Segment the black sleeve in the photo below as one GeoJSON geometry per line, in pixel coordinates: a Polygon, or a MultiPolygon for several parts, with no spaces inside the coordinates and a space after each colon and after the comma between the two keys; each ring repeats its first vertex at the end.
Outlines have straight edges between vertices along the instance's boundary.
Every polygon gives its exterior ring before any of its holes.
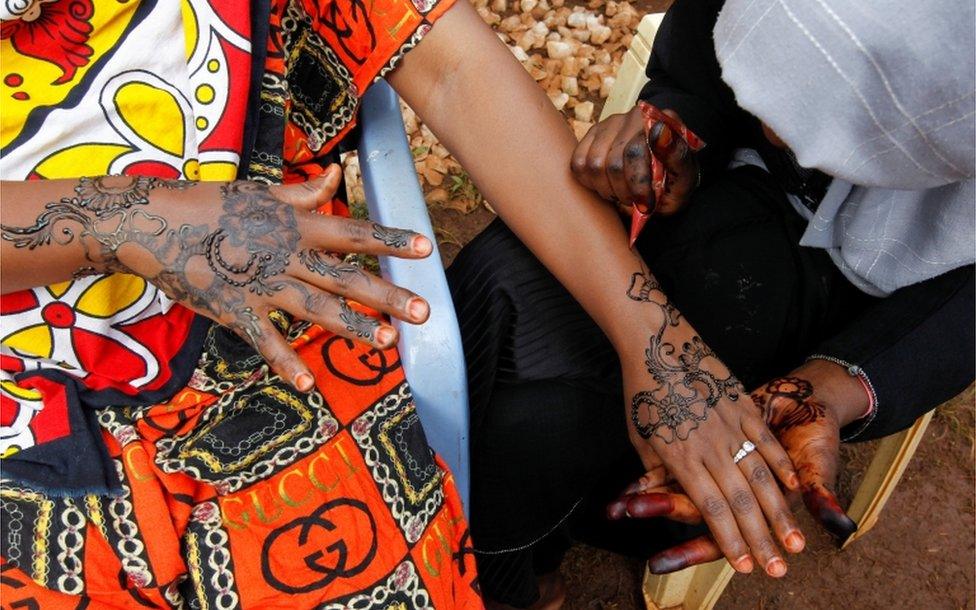
{"type": "Polygon", "coordinates": [[[758,121],[736,105],[732,90],[722,81],[720,67],[715,54],[712,33],[723,0],[677,0],[667,12],[655,37],[652,53],[645,72],[649,80],[638,97],[662,109],[671,109],[677,112],[688,127],[706,142],[706,147],[699,153],[703,182],[727,166],[734,148],[750,146],[759,131],[758,121]]]}
{"type": "Polygon", "coordinates": [[[960,268],[924,282],[903,288],[870,306],[842,332],[821,344],[817,353],[860,366],[876,393],[877,407],[874,415],[850,425],[841,434],[845,440],[868,440],[889,435],[909,427],[916,419],[964,390],[976,377],[976,346],[973,341],[976,322],[976,307],[974,289],[974,266],[960,268]]]}

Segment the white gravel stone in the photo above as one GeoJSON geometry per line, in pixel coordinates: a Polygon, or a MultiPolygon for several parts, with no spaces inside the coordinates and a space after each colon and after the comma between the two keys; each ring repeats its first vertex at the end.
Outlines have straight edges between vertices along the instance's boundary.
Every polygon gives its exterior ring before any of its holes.
{"type": "Polygon", "coordinates": [[[583,122],[589,122],[593,119],[594,106],[593,102],[589,101],[581,102],[575,105],[574,112],[576,119],[583,122]]]}
{"type": "Polygon", "coordinates": [[[563,42],[549,41],[546,45],[548,56],[553,59],[564,59],[570,57],[572,53],[572,48],[570,44],[563,42]]]}

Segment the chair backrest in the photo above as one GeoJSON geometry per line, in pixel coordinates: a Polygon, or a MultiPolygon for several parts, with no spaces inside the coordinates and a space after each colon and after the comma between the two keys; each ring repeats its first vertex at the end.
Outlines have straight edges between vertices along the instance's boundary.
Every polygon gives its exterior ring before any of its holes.
{"type": "Polygon", "coordinates": [[[609,94],[600,116],[600,121],[614,114],[625,113],[632,109],[636,102],[640,91],[648,81],[644,71],[649,60],[655,36],[664,16],[664,12],[645,15],[639,24],[631,44],[624,56],[616,74],[615,83],[609,94]]]}
{"type": "Polygon", "coordinates": [[[401,360],[428,442],[452,470],[463,504],[468,507],[469,488],[468,433],[469,426],[466,370],[458,324],[425,201],[415,170],[413,159],[405,134],[397,94],[383,80],[375,82],[363,97],[360,114],[361,138],[358,151],[368,211],[371,219],[383,225],[413,230],[428,236],[434,244],[434,250],[428,258],[419,261],[380,256],[380,265],[383,276],[395,284],[411,290],[427,299],[431,307],[430,319],[422,326],[394,322],[400,334],[399,348],[401,360]]]}

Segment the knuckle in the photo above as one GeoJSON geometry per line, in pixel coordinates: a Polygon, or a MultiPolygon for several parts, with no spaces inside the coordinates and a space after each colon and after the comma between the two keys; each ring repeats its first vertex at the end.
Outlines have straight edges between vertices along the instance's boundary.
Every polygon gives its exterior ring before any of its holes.
{"type": "Polygon", "coordinates": [[[771,480],[771,473],[765,464],[760,463],[753,466],[749,474],[749,481],[753,483],[766,484],[771,480]]]}
{"type": "Polygon", "coordinates": [[[583,172],[586,166],[585,159],[578,157],[574,156],[571,161],[570,165],[571,169],[574,173],[578,174],[583,172]]]}
{"type": "Polygon", "coordinates": [[[792,513],[787,510],[780,510],[776,511],[773,518],[774,522],[781,524],[781,526],[788,528],[793,527],[794,523],[794,519],[792,513]]]}
{"type": "Polygon", "coordinates": [[[751,491],[744,489],[738,489],[733,491],[730,498],[730,504],[733,511],[737,513],[742,513],[751,511],[755,506],[755,500],[751,491]]]}
{"type": "Polygon", "coordinates": [[[761,557],[772,557],[778,555],[778,550],[776,546],[768,536],[763,536],[755,545],[754,551],[761,557]]]}
{"type": "Polygon", "coordinates": [[[614,158],[608,165],[608,171],[612,174],[618,175],[622,174],[624,170],[624,166],[622,160],[614,158]]]}
{"type": "Polygon", "coordinates": [[[627,159],[632,160],[639,160],[644,156],[646,148],[643,143],[639,143],[635,142],[628,145],[625,149],[624,154],[627,159]]]}
{"type": "Polygon", "coordinates": [[[601,156],[593,156],[588,158],[586,164],[587,171],[594,173],[600,173],[604,171],[605,165],[605,159],[601,156]]]}
{"type": "Polygon", "coordinates": [[[344,223],[346,234],[350,241],[356,244],[363,244],[368,242],[372,237],[372,232],[366,224],[354,221],[344,223]]]}
{"type": "Polygon", "coordinates": [[[727,510],[726,503],[718,497],[712,496],[708,496],[702,503],[700,510],[704,516],[712,518],[720,518],[724,516],[727,510]]]}
{"type": "Polygon", "coordinates": [[[391,308],[397,308],[406,303],[406,294],[403,290],[393,287],[385,290],[384,303],[391,308]]]}

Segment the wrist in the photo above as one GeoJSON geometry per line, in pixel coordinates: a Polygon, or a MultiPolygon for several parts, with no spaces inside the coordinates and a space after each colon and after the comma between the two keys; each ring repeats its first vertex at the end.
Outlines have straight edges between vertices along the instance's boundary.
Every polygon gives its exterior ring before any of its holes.
{"type": "Polygon", "coordinates": [[[856,373],[851,373],[850,369],[836,362],[813,357],[790,374],[808,380],[813,385],[813,399],[822,405],[835,415],[841,427],[845,426],[865,416],[872,403],[872,397],[869,390],[856,373]]]}

